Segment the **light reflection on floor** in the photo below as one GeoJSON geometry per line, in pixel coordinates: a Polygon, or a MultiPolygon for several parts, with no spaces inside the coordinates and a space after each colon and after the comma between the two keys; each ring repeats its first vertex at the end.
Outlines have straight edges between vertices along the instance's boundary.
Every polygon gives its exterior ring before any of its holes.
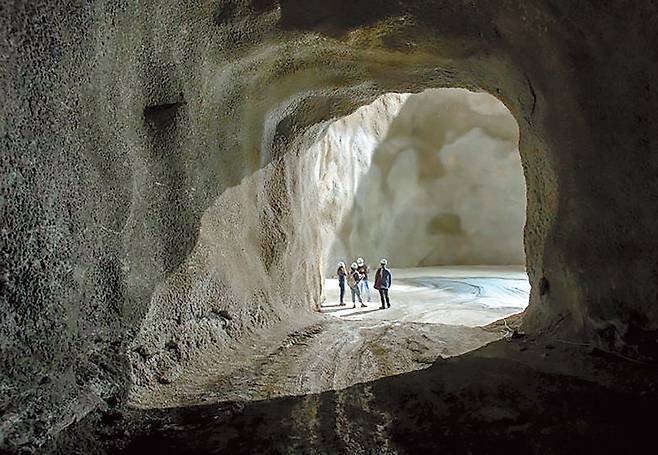
{"type": "MultiPolygon", "coordinates": [[[[390,293],[392,308],[380,311],[379,295],[376,290],[371,289],[371,302],[366,302],[367,307],[352,308],[351,296],[347,288],[344,307],[339,307],[338,284],[336,278],[328,278],[325,283],[325,292],[326,300],[322,308],[323,312],[339,317],[351,320],[374,319],[407,322],[437,323],[459,325],[474,327],[484,325],[524,310],[528,303],[530,288],[527,275],[523,266],[455,266],[404,269],[393,269],[394,283],[390,293]]],[[[374,271],[370,273],[371,287],[374,276],[374,271]]]]}

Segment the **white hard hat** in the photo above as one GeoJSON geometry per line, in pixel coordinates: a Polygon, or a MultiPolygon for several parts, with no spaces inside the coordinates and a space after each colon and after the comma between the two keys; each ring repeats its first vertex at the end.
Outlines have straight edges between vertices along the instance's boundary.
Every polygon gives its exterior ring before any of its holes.
{"type": "Polygon", "coordinates": [[[354,263],[354,261],[351,265],[351,269],[356,269],[357,267],[357,263],[354,263]]]}
{"type": "Polygon", "coordinates": [[[382,260],[381,258],[380,264],[383,265],[387,265],[388,262],[387,259],[383,258],[382,260]]]}
{"type": "Polygon", "coordinates": [[[345,267],[345,263],[341,261],[339,262],[338,263],[338,267],[345,267]]]}
{"type": "Polygon", "coordinates": [[[360,257],[359,257],[356,262],[359,265],[363,265],[364,263],[364,259],[360,257]]]}

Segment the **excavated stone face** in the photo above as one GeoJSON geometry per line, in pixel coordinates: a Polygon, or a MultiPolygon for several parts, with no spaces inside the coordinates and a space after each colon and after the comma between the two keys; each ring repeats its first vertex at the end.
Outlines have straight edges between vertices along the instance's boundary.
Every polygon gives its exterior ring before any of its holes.
{"type": "Polygon", "coordinates": [[[360,256],[375,264],[385,256],[397,267],[467,264],[488,265],[524,264],[523,231],[525,220],[525,185],[518,147],[518,127],[511,113],[491,95],[458,89],[432,89],[416,95],[388,94],[331,125],[323,139],[313,146],[309,152],[319,151],[317,169],[322,210],[330,221],[323,226],[329,238],[323,242],[329,249],[325,268],[332,273],[338,260],[351,261],[360,256]]]}
{"type": "Polygon", "coordinates": [[[524,328],[531,333],[592,340],[633,356],[656,356],[658,323],[656,264],[657,158],[651,153],[656,141],[656,57],[646,50],[656,48],[656,7],[646,2],[629,8],[626,2],[520,1],[301,1],[177,2],[173,0],[132,3],[98,1],[68,5],[48,0],[40,2],[3,2],[2,29],[2,225],[0,426],[3,446],[38,445],[90,411],[122,401],[131,386],[143,391],[171,378],[186,361],[208,349],[219,349],[277,321],[310,312],[321,293],[321,239],[317,193],[307,190],[316,158],[307,152],[327,128],[329,120],[347,114],[387,92],[419,92],[426,88],[461,87],[493,94],[507,105],[519,124],[521,154],[527,185],[526,255],[533,290],[524,328]]]}

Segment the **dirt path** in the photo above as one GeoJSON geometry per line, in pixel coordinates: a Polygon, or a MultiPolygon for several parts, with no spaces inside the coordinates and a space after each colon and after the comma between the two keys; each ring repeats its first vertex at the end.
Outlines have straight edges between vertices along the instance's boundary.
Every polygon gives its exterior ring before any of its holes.
{"type": "Polygon", "coordinates": [[[268,398],[282,395],[315,393],[333,389],[341,389],[360,382],[367,382],[383,377],[421,369],[431,365],[437,358],[457,355],[468,351],[494,340],[496,336],[481,330],[430,324],[405,324],[386,321],[341,321],[328,323],[289,336],[289,347],[283,347],[263,365],[263,378],[268,385],[263,397],[268,398]]]}
{"type": "Polygon", "coordinates": [[[244,342],[216,352],[209,351],[171,384],[156,385],[157,389],[146,390],[132,400],[138,408],[174,407],[230,401],[251,401],[343,389],[356,384],[426,368],[439,358],[456,356],[478,348],[500,337],[504,328],[484,330],[478,326],[521,311],[527,303],[527,276],[521,267],[437,267],[395,270],[391,309],[380,310],[376,294],[366,308],[338,305],[336,280],[327,280],[328,300],[322,308],[323,315],[309,313],[283,318],[287,322],[243,337],[244,342]]]}
{"type": "MultiPolygon", "coordinates": [[[[410,286],[406,298],[397,299],[398,312],[376,309],[376,303],[335,318],[336,312],[283,319],[298,325],[277,325],[253,334],[241,345],[207,355],[175,381],[148,395],[122,418],[123,426],[107,437],[127,453],[157,452],[198,454],[251,453],[356,453],[360,454],[437,453],[562,453],[565,446],[604,453],[629,451],[626,441],[650,440],[652,419],[639,417],[656,408],[656,366],[628,362],[582,344],[520,337],[489,343],[520,322],[520,315],[509,315],[510,307],[502,306],[507,315],[506,322],[489,324],[486,328],[413,321],[427,317],[427,301],[419,296],[461,292],[464,277],[440,277],[439,290],[418,290],[438,283],[431,275],[419,285],[410,286]],[[408,320],[394,320],[402,313],[408,320]]],[[[457,301],[445,296],[445,304],[453,306],[452,316],[477,315],[481,308],[490,315],[491,282],[479,276],[477,295],[457,301]]],[[[513,288],[503,283],[504,293],[513,288]]],[[[471,286],[475,275],[466,278],[471,286]]],[[[502,293],[494,282],[493,291],[502,293]]],[[[335,308],[330,301],[325,309],[335,308]]]]}
{"type": "Polygon", "coordinates": [[[404,323],[372,320],[350,321],[326,317],[321,321],[279,337],[272,336],[238,350],[229,359],[205,360],[214,366],[209,370],[191,369],[174,382],[151,396],[150,401],[141,403],[140,407],[185,406],[226,401],[251,401],[342,389],[358,383],[368,382],[384,377],[423,369],[431,365],[438,358],[460,355],[497,339],[498,335],[481,329],[437,324],[404,323]]]}
{"type": "MultiPolygon", "coordinates": [[[[131,410],[122,420],[125,430],[118,434],[115,428],[108,440],[126,450],[121,453],[249,454],[274,453],[398,454],[415,453],[514,453],[559,454],[567,449],[585,453],[640,453],[655,443],[654,418],[658,397],[655,365],[632,363],[580,346],[569,344],[551,344],[524,338],[496,342],[462,356],[436,362],[427,368],[327,392],[252,401],[232,401],[165,409],[131,410]]],[[[326,328],[317,333],[301,332],[287,338],[296,343],[269,354],[272,367],[246,382],[254,385],[253,394],[263,393],[262,382],[271,374],[281,379],[280,389],[292,390],[300,385],[296,378],[284,380],[279,373],[288,371],[288,361],[303,361],[304,344],[311,351],[334,328],[326,328]]],[[[364,354],[368,349],[347,349],[350,354],[364,354]]],[[[323,381],[332,382],[330,373],[323,381]]],[[[319,371],[309,365],[308,371],[319,371]]]]}

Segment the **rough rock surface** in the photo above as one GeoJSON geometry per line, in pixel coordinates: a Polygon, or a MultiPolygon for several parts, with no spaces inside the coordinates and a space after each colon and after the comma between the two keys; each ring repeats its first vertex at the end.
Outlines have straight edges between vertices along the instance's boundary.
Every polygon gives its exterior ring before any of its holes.
{"type": "Polygon", "coordinates": [[[95,409],[111,408],[124,401],[131,387],[146,388],[158,381],[173,380],[179,367],[211,347],[223,347],[290,315],[308,318],[321,293],[320,237],[315,224],[322,214],[306,185],[314,158],[304,154],[326,129],[329,120],[346,114],[388,92],[419,92],[427,88],[456,87],[489,92],[504,102],[517,120],[528,197],[525,246],[532,293],[523,328],[528,332],[589,342],[637,359],[658,358],[657,254],[658,169],[656,116],[658,60],[651,50],[658,46],[658,10],[653,2],[542,0],[467,1],[267,0],[220,1],[76,2],[3,0],[0,7],[2,211],[0,282],[0,438],[3,447],[37,447],[95,409]]]}

